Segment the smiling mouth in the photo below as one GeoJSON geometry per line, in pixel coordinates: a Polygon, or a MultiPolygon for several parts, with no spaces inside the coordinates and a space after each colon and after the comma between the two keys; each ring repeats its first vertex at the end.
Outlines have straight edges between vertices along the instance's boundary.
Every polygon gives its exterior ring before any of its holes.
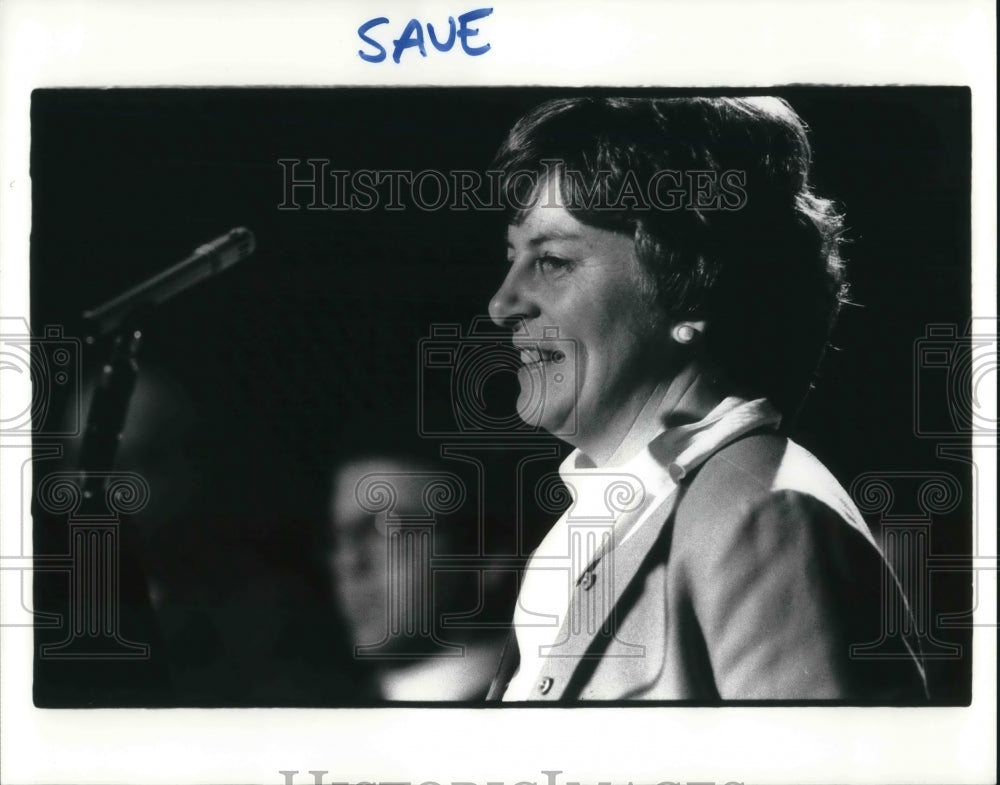
{"type": "Polygon", "coordinates": [[[557,350],[548,351],[535,348],[525,348],[520,351],[520,359],[524,367],[540,366],[547,363],[553,363],[557,364],[563,362],[565,358],[565,354],[561,351],[557,350]]]}

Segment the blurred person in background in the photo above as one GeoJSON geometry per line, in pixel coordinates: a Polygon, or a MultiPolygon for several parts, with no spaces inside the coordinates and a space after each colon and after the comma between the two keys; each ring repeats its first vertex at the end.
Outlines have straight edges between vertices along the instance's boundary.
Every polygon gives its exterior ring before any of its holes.
{"type": "Polygon", "coordinates": [[[350,458],[339,464],[333,474],[330,513],[331,545],[329,563],[333,594],[347,618],[357,659],[374,667],[384,701],[482,701],[498,662],[503,630],[447,626],[446,616],[469,613],[493,601],[489,587],[493,586],[485,560],[480,568],[446,569],[449,557],[458,557],[477,530],[460,514],[436,514],[433,494],[453,492],[445,487],[450,477],[432,462],[389,452],[350,458]]]}

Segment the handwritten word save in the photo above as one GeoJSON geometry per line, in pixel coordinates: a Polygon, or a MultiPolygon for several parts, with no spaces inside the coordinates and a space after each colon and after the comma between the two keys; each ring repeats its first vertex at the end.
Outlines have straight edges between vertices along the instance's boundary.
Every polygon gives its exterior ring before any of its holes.
{"type": "MultiPolygon", "coordinates": [[[[457,39],[466,54],[472,56],[481,56],[491,49],[489,42],[479,45],[470,45],[469,39],[479,36],[479,29],[468,25],[493,13],[493,8],[480,8],[461,14],[458,19],[448,16],[448,32],[446,37],[440,38],[430,22],[426,23],[427,39],[438,52],[447,52],[452,49],[457,39]]],[[[393,40],[392,59],[397,65],[406,49],[416,48],[422,57],[427,57],[427,50],[425,46],[424,25],[417,18],[408,20],[398,39],[393,40]]],[[[390,24],[389,17],[376,17],[359,26],[357,33],[363,42],[373,48],[372,52],[358,51],[359,56],[367,62],[380,63],[386,59],[387,51],[385,47],[369,34],[377,27],[390,24]]]]}

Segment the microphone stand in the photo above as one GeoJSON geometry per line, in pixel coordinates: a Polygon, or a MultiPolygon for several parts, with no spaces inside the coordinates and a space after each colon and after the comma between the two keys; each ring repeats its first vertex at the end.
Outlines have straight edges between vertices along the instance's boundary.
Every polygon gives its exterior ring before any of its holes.
{"type": "MultiPolygon", "coordinates": [[[[69,517],[71,570],[68,637],[60,643],[41,646],[43,658],[94,659],[149,659],[149,645],[126,640],[119,629],[122,593],[119,515],[139,510],[148,500],[149,492],[145,480],[138,475],[113,471],[123,428],[138,376],[138,356],[143,340],[143,322],[148,315],[148,309],[140,309],[129,316],[114,335],[109,355],[102,367],[89,410],[79,455],[78,470],[80,497],[69,517]]],[[[143,587],[146,604],[148,600],[147,588],[143,587]]],[[[94,339],[88,335],[87,343],[93,345],[94,339]]]]}
{"type": "Polygon", "coordinates": [[[68,514],[70,554],[50,560],[46,566],[70,572],[67,637],[59,643],[40,645],[35,662],[35,701],[44,706],[47,677],[57,684],[69,679],[94,703],[132,703],[139,692],[140,705],[150,705],[151,686],[157,693],[152,702],[170,700],[166,661],[152,654],[150,644],[128,640],[122,632],[122,610],[160,647],[147,578],[139,562],[138,553],[120,529],[119,517],[140,511],[150,498],[147,481],[137,473],[114,471],[118,448],[137,380],[144,325],[154,307],[188,288],[224,270],[253,253],[255,246],[254,234],[241,226],[197,248],[188,258],[82,316],[89,329],[85,344],[94,347],[99,337],[112,335],[110,352],[102,367],[88,413],[79,454],[78,472],[55,478],[48,487],[47,511],[68,514]],[[50,670],[51,661],[63,661],[60,670],[50,670]],[[114,661],[114,667],[101,667],[100,662],[114,661]],[[134,667],[120,663],[133,660],[134,667]]]}
{"type": "MultiPolygon", "coordinates": [[[[113,469],[119,443],[138,376],[138,357],[143,341],[143,320],[137,313],[126,320],[114,336],[108,358],[102,368],[89,410],[79,456],[79,469],[81,476],[85,510],[100,514],[107,473],[113,469]]],[[[88,335],[87,344],[94,344],[93,339],[88,335]]]]}

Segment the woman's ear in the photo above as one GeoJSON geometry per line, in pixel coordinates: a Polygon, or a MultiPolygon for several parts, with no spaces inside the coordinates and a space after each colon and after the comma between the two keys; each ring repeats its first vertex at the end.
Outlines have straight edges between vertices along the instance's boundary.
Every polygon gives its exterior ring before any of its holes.
{"type": "Polygon", "coordinates": [[[676,342],[682,344],[692,344],[699,340],[705,329],[706,325],[705,321],[699,321],[685,320],[674,325],[671,330],[671,335],[676,342]]]}

